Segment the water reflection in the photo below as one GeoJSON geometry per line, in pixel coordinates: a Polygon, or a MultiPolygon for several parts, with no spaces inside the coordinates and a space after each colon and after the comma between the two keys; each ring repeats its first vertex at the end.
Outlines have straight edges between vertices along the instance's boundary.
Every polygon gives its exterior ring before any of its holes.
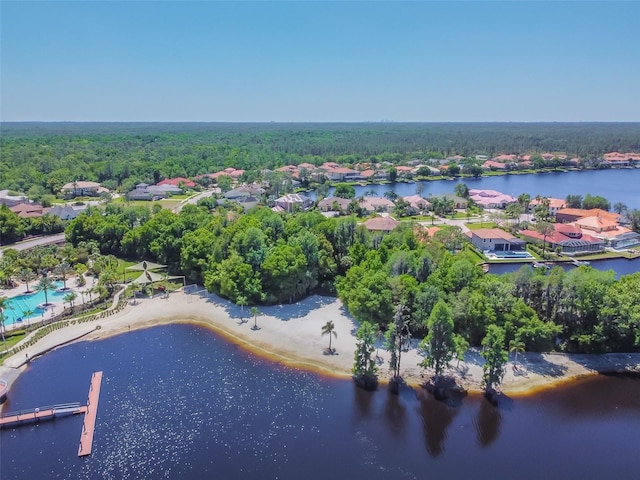
{"type": "Polygon", "coordinates": [[[445,451],[444,444],[448,435],[447,430],[459,412],[458,408],[453,408],[438,400],[424,390],[421,389],[417,391],[417,397],[420,401],[418,412],[422,420],[425,447],[427,451],[432,457],[437,457],[445,451]]]}
{"type": "Polygon", "coordinates": [[[373,392],[370,392],[358,387],[354,383],[353,387],[354,393],[354,404],[356,415],[358,420],[364,419],[370,417],[373,403],[374,396],[373,392]]]}
{"type": "Polygon", "coordinates": [[[387,391],[384,413],[385,420],[390,432],[395,436],[401,436],[404,432],[406,424],[407,409],[401,396],[387,391]]]}
{"type": "Polygon", "coordinates": [[[480,402],[479,409],[474,422],[474,427],[476,431],[476,435],[479,445],[484,448],[488,446],[496,440],[500,434],[502,419],[502,414],[499,407],[490,403],[487,399],[483,398],[480,402]]]}

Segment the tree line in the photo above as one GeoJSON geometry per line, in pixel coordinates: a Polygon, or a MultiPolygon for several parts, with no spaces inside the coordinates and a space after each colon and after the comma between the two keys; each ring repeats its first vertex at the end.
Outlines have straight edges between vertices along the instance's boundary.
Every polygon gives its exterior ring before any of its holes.
{"type": "Polygon", "coordinates": [[[163,210],[155,214],[138,208],[112,205],[106,215],[93,208],[71,222],[67,230],[67,238],[73,245],[95,241],[101,253],[137,259],[144,258],[168,265],[172,272],[182,272],[188,279],[240,305],[251,305],[295,302],[313,293],[336,294],[359,322],[369,322],[381,331],[388,331],[401,305],[403,321],[396,334],[422,338],[429,334],[429,318],[435,306],[442,302],[450,313],[457,341],[480,346],[491,324],[504,330],[505,346],[514,341],[522,342],[527,351],[546,351],[555,349],[571,352],[638,351],[640,345],[640,273],[616,279],[613,271],[602,272],[589,267],[580,267],[566,272],[557,266],[547,273],[525,267],[512,274],[499,275],[485,274],[477,264],[477,258],[465,248],[455,227],[445,228],[430,240],[411,222],[404,222],[390,234],[369,232],[353,217],[327,218],[315,211],[286,214],[276,213],[267,208],[256,208],[245,214],[219,207],[211,214],[207,208],[188,205],[178,214],[163,210]]]}
{"type": "Polygon", "coordinates": [[[633,123],[605,124],[519,124],[515,123],[411,124],[72,124],[1,123],[0,128],[0,188],[27,193],[33,200],[57,193],[65,183],[81,180],[97,181],[112,190],[129,191],[139,182],[156,183],[163,178],[190,177],[231,167],[248,171],[248,178],[255,177],[264,169],[272,169],[288,164],[310,163],[316,165],[329,161],[350,165],[359,162],[399,164],[413,159],[424,160],[457,154],[468,158],[480,153],[490,157],[502,153],[564,152],[569,155],[584,158],[596,158],[609,151],[640,151],[640,126],[633,123]]]}

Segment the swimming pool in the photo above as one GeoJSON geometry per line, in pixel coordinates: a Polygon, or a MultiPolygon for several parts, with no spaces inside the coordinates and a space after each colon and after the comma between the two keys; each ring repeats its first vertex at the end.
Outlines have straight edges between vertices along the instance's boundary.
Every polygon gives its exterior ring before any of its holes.
{"type": "Polygon", "coordinates": [[[534,257],[530,253],[523,251],[494,251],[489,253],[484,253],[488,258],[503,259],[510,259],[519,258],[530,259],[534,257]]]}
{"type": "MultiPolygon", "coordinates": [[[[37,307],[45,302],[45,293],[41,291],[30,294],[13,297],[8,300],[7,305],[4,311],[5,321],[6,326],[11,325],[15,323],[19,323],[19,319],[27,320],[27,319],[41,316],[45,310],[37,307]],[[27,316],[24,313],[31,310],[32,314],[27,316]]],[[[63,286],[63,282],[55,282],[54,289],[48,291],[47,295],[49,303],[61,302],[65,296],[71,292],[71,289],[63,292],[56,290],[63,286]]]]}

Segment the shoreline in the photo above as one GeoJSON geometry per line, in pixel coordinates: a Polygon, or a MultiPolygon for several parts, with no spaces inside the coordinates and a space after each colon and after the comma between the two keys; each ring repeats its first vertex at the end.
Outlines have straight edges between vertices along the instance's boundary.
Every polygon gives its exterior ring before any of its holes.
{"type": "MultiPolygon", "coordinates": [[[[295,304],[262,307],[257,318],[258,330],[253,330],[249,311],[204,290],[189,286],[186,291],[179,290],[167,296],[139,300],[112,316],[92,322],[72,325],[52,332],[30,347],[6,359],[0,369],[0,378],[6,381],[9,395],[14,381],[27,369],[30,362],[54,349],[79,341],[101,340],[135,330],[176,323],[191,324],[210,329],[228,341],[266,360],[333,378],[350,379],[355,347],[355,334],[358,324],[348,313],[337,298],[312,296],[295,304]],[[332,339],[333,354],[328,351],[329,338],[321,335],[321,329],[327,320],[333,320],[338,337],[332,339]]],[[[640,354],[594,354],[529,353],[518,355],[518,369],[514,370],[511,356],[506,368],[506,373],[499,391],[510,396],[527,396],[587,377],[603,373],[640,372],[640,354]]],[[[444,374],[451,376],[472,395],[482,393],[482,360],[477,349],[470,349],[459,365],[454,360],[444,374]]],[[[414,340],[411,348],[402,355],[402,377],[410,387],[419,387],[431,378],[434,373],[417,365],[423,359],[416,347],[418,342],[414,340]]],[[[390,377],[388,370],[388,354],[378,341],[378,362],[380,384],[386,384],[390,377]]]]}

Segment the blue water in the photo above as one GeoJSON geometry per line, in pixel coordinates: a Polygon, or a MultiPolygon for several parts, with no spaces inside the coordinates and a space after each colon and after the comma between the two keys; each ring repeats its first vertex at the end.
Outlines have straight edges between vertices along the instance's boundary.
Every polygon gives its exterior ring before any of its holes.
{"type": "MultiPolygon", "coordinates": [[[[454,193],[456,183],[464,183],[471,189],[490,189],[499,191],[516,197],[523,193],[527,193],[533,198],[538,195],[564,199],[567,195],[572,194],[585,196],[588,192],[593,196],[598,195],[607,199],[612,206],[618,202],[624,203],[631,209],[640,209],[640,191],[638,187],[640,180],[640,169],[612,169],[604,170],[574,171],[539,174],[511,175],[484,177],[477,179],[468,178],[455,180],[442,180],[422,182],[359,186],[355,187],[356,196],[362,196],[367,192],[373,191],[377,196],[382,197],[386,191],[392,191],[401,196],[415,195],[419,184],[422,189],[421,195],[426,198],[430,195],[437,195],[447,193],[454,193]]],[[[315,192],[310,192],[311,197],[316,199],[315,192]]]]}
{"type": "MultiPolygon", "coordinates": [[[[24,320],[40,316],[44,313],[43,309],[38,308],[38,305],[45,304],[45,296],[44,292],[41,291],[30,294],[17,296],[9,299],[7,308],[5,310],[5,325],[11,325],[21,318],[24,320]],[[25,315],[26,310],[33,312],[31,315],[25,315]]],[[[61,302],[66,295],[70,293],[69,291],[64,292],[60,292],[56,290],[63,286],[63,282],[54,282],[54,289],[47,292],[47,295],[49,303],[61,302]]]]}
{"type": "MultiPolygon", "coordinates": [[[[640,379],[600,377],[532,397],[507,399],[496,409],[481,397],[468,396],[459,407],[449,407],[421,390],[404,389],[398,397],[383,389],[370,394],[354,387],[352,381],[331,379],[269,363],[227,343],[208,330],[189,325],[171,325],[128,333],[102,341],[77,343],[55,351],[31,363],[9,392],[8,411],[57,403],[85,401],[92,371],[104,371],[92,456],[78,459],[77,446],[83,423],[80,415],[0,431],[0,469],[2,480],[27,479],[273,479],[312,480],[341,479],[510,478],[527,479],[635,480],[640,469],[640,379]]],[[[336,352],[351,357],[353,352],[336,352]]]]}
{"type": "MultiPolygon", "coordinates": [[[[590,261],[589,267],[604,271],[609,270],[614,270],[618,278],[622,275],[629,275],[640,271],[640,257],[632,260],[624,259],[611,259],[590,261]]],[[[516,271],[524,265],[530,265],[530,263],[523,264],[521,263],[507,263],[503,264],[489,264],[489,273],[499,274],[508,273],[516,271]]],[[[566,270],[576,268],[573,264],[560,264],[560,266],[566,270]]]]}

